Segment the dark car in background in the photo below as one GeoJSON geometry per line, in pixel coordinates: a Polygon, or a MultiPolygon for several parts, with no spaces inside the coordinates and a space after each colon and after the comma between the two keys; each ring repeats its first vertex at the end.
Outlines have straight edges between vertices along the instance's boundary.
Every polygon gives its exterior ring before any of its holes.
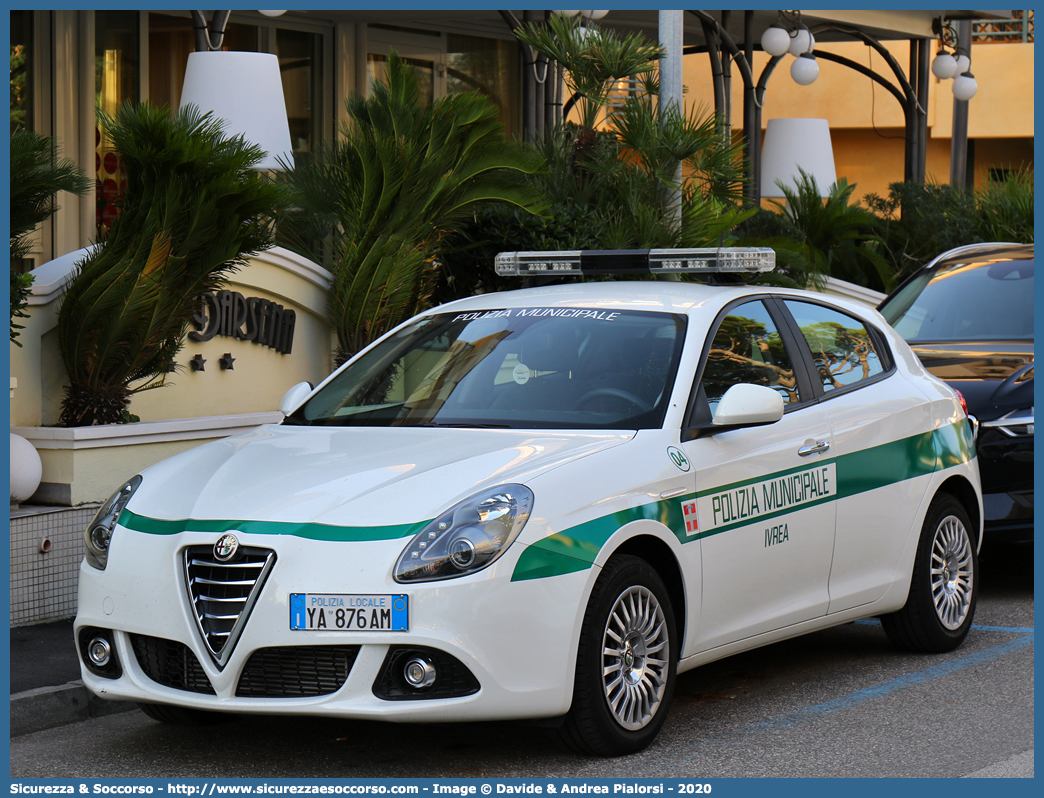
{"type": "Polygon", "coordinates": [[[984,542],[1033,542],[1034,339],[1034,245],[993,243],[964,246],[944,253],[914,274],[890,295],[878,308],[885,318],[912,347],[927,369],[959,391],[966,399],[969,414],[978,420],[977,443],[985,512],[984,542]]]}

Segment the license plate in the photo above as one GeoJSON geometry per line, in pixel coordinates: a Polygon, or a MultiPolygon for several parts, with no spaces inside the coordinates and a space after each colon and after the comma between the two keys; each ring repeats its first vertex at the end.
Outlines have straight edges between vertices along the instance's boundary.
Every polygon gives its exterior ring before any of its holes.
{"type": "Polygon", "coordinates": [[[290,629],[310,631],[409,631],[408,596],[401,594],[338,594],[292,593],[290,597],[290,629]]]}

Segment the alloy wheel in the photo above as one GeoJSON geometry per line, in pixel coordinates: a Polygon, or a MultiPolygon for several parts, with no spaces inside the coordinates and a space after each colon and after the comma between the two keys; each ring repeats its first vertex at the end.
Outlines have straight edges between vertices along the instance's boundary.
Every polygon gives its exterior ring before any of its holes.
{"type": "Polygon", "coordinates": [[[667,679],[670,650],[668,626],[662,609],[655,595],[647,588],[639,585],[627,588],[616,600],[608,617],[604,633],[602,654],[604,695],[614,719],[621,727],[634,731],[646,726],[662,704],[667,679]]]}
{"type": "Polygon", "coordinates": [[[956,516],[948,515],[939,523],[932,542],[931,561],[931,587],[933,603],[939,620],[946,629],[957,630],[967,617],[971,603],[974,578],[972,548],[970,537],[963,523],[956,516]]]}

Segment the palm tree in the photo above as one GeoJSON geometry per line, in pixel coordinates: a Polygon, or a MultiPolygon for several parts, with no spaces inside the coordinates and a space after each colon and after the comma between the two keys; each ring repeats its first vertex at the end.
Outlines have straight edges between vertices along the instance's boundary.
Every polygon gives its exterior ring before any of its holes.
{"type": "Polygon", "coordinates": [[[824,199],[814,177],[801,170],[799,179],[793,187],[780,184],[786,205],[773,201],[777,214],[784,223],[789,236],[801,242],[813,274],[831,276],[888,293],[896,284],[895,272],[880,251],[884,241],[874,232],[876,220],[871,211],[849,202],[856,185],[850,185],[842,178],[830,187],[828,196],[824,199]]]}
{"type": "Polygon", "coordinates": [[[244,263],[247,256],[272,246],[271,218],[282,208],[280,189],[251,168],[264,155],[258,147],[222,135],[221,123],[189,106],[171,117],[168,109],[127,103],[112,116],[99,112],[100,121],[122,158],[127,177],[127,189],[122,208],[107,238],[86,257],[65,293],[58,314],[58,343],[70,382],[63,401],[60,424],[70,426],[122,422],[133,394],[163,385],[201,294],[218,288],[226,276],[244,263]]]}
{"type": "Polygon", "coordinates": [[[344,361],[371,341],[428,305],[436,274],[438,253],[444,242],[477,207],[503,201],[539,214],[545,206],[538,192],[521,182],[521,177],[541,169],[542,161],[536,153],[504,140],[497,109],[476,93],[453,94],[421,107],[416,71],[392,52],[387,63],[387,83],[374,81],[370,99],[355,95],[346,102],[350,120],[344,127],[342,140],[327,145],[286,173],[296,210],[279,222],[288,246],[311,255],[309,240],[324,239],[327,243],[324,262],[334,274],[327,307],[338,336],[337,362],[344,361]]]}
{"type": "Polygon", "coordinates": [[[611,29],[593,26],[582,35],[571,20],[554,14],[545,25],[527,24],[516,31],[516,37],[564,67],[567,87],[574,93],[580,121],[578,125],[565,124],[545,141],[545,151],[557,185],[548,187],[549,193],[566,206],[593,207],[605,223],[600,246],[608,248],[698,246],[718,243],[730,229],[753,213],[735,207],[741,196],[741,147],[720,135],[720,124],[714,116],[699,108],[684,111],[676,105],[658,107],[659,87],[654,73],[662,49],[635,33],[622,37],[611,29]],[[680,193],[680,224],[667,213],[666,202],[671,191],[680,193]],[[633,87],[622,103],[612,103],[615,86],[627,77],[633,87]],[[555,149],[569,152],[568,163],[555,149]],[[680,183],[676,171],[680,163],[683,169],[680,183]],[[573,175],[563,174],[564,165],[573,175]]]}
{"type": "Polygon", "coordinates": [[[10,205],[11,220],[10,241],[11,273],[11,341],[19,346],[18,333],[22,326],[14,323],[15,317],[28,318],[24,311],[33,276],[15,270],[17,262],[27,255],[32,246],[31,235],[38,225],[47,219],[57,210],[56,197],[59,190],[81,195],[89,189],[90,183],[71,160],[59,158],[56,146],[52,139],[27,130],[17,130],[11,134],[11,182],[10,205]]]}
{"type": "Polygon", "coordinates": [[[647,42],[642,34],[632,33],[622,38],[611,29],[594,26],[582,30],[569,18],[554,13],[545,24],[527,23],[515,31],[517,38],[561,65],[565,71],[564,80],[571,93],[575,96],[580,117],[580,128],[586,132],[594,132],[600,114],[609,107],[611,94],[619,80],[631,78],[646,78],[656,71],[656,61],[662,54],[662,47],[647,42]]]}

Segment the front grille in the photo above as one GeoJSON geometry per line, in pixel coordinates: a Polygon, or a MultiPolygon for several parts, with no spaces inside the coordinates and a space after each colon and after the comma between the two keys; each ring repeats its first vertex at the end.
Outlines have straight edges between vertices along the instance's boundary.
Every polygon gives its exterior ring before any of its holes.
{"type": "Polygon", "coordinates": [[[343,646],[294,646],[260,649],[251,655],[240,678],[236,693],[237,697],[256,697],[277,698],[308,697],[332,694],[341,688],[347,679],[359,651],[359,645],[343,646]]]}
{"type": "Polygon", "coordinates": [[[211,546],[194,546],[185,549],[185,574],[198,629],[212,657],[220,667],[225,665],[275,560],[275,553],[270,550],[252,547],[241,547],[230,562],[219,562],[215,557],[211,546]]]}
{"type": "Polygon", "coordinates": [[[193,652],[185,644],[175,641],[142,635],[132,634],[131,639],[133,649],[138,663],[143,672],[152,680],[166,687],[198,693],[215,694],[214,689],[193,652]]]}

